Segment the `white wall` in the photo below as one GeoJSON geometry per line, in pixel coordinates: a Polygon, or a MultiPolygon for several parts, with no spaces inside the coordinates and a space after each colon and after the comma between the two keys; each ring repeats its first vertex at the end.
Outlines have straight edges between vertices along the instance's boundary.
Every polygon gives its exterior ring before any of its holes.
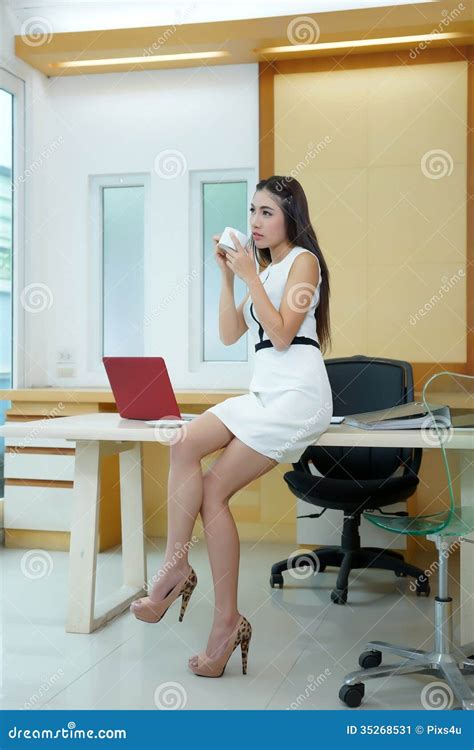
{"type": "MultiPolygon", "coordinates": [[[[25,388],[48,385],[75,386],[108,385],[87,371],[87,345],[88,265],[91,249],[88,180],[90,174],[149,173],[151,182],[150,281],[156,300],[150,300],[152,309],[178,285],[182,289],[150,324],[150,345],[145,354],[165,356],[175,388],[211,387],[202,374],[188,372],[188,286],[182,283],[189,272],[189,170],[251,168],[258,179],[258,68],[257,64],[48,78],[15,61],[12,48],[14,29],[4,33],[11,50],[10,64],[27,81],[26,116],[28,141],[25,182],[26,200],[26,259],[25,284],[45,284],[51,292],[51,308],[26,314],[26,373],[25,388]],[[163,149],[177,149],[185,156],[188,171],[174,179],[164,179],[154,172],[154,159],[163,149]],[[72,351],[76,375],[72,378],[56,378],[58,353],[63,347],[72,351]]],[[[228,381],[219,387],[246,387],[233,380],[230,366],[228,381]]]]}

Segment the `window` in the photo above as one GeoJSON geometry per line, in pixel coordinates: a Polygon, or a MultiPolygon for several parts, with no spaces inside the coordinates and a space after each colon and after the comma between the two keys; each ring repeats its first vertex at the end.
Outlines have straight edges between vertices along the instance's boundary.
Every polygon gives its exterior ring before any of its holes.
{"type": "MultiPolygon", "coordinates": [[[[23,306],[14,304],[22,291],[23,271],[23,249],[24,233],[21,218],[24,214],[24,82],[0,68],[0,388],[4,389],[20,387],[24,387],[24,361],[21,355],[24,345],[24,336],[23,306]]],[[[4,439],[0,438],[0,497],[4,497],[4,439]]],[[[0,425],[5,423],[5,413],[11,406],[10,400],[0,400],[0,425]]]]}
{"type": "Polygon", "coordinates": [[[144,306],[146,233],[145,214],[148,197],[148,179],[146,175],[119,175],[115,176],[94,176],[90,178],[91,186],[92,227],[96,227],[92,239],[93,261],[93,273],[91,277],[93,299],[90,307],[89,330],[95,337],[92,353],[94,369],[102,367],[101,362],[103,356],[144,356],[145,350],[144,333],[144,306]]]}
{"type": "MultiPolygon", "coordinates": [[[[248,221],[251,195],[249,191],[255,185],[254,170],[237,170],[194,172],[191,176],[191,267],[198,270],[196,284],[192,285],[190,304],[190,342],[191,370],[211,370],[226,364],[226,376],[230,375],[229,364],[233,363],[236,372],[249,372],[249,334],[244,334],[234,345],[226,346],[219,339],[219,303],[221,287],[221,273],[214,256],[213,235],[221,233],[226,226],[232,226],[249,235],[248,221]]],[[[234,282],[234,298],[237,306],[247,294],[246,284],[236,276],[234,282]]],[[[230,387],[227,378],[225,386],[230,387]]]]}
{"type": "Polygon", "coordinates": [[[121,355],[142,356],[144,350],[143,331],[144,247],[144,186],[130,186],[128,187],[106,187],[102,189],[103,215],[103,333],[102,352],[104,356],[117,356],[121,355]]]}
{"type": "Polygon", "coordinates": [[[10,92],[0,88],[0,318],[1,324],[0,347],[0,388],[10,388],[12,371],[12,265],[13,221],[12,160],[13,140],[13,96],[10,92]]]}
{"type": "MultiPolygon", "coordinates": [[[[233,182],[202,182],[203,234],[202,238],[203,256],[203,281],[202,356],[203,361],[241,361],[247,359],[247,333],[234,345],[226,346],[219,339],[219,301],[221,285],[221,272],[214,258],[214,244],[212,238],[213,234],[220,234],[226,226],[231,226],[246,233],[247,225],[247,184],[244,180],[233,182]]],[[[247,292],[245,283],[239,278],[234,278],[234,298],[240,302],[247,292]]]]}

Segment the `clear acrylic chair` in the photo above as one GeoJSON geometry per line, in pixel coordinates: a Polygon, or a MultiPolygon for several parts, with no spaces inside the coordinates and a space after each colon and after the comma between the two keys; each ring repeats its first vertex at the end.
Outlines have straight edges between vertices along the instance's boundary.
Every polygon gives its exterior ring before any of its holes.
{"type": "Polygon", "coordinates": [[[474,642],[459,646],[453,645],[452,626],[452,601],[448,591],[448,559],[451,552],[461,544],[474,543],[474,539],[466,539],[474,531],[474,488],[473,484],[474,440],[474,375],[466,375],[450,372],[442,372],[432,376],[423,386],[422,397],[427,414],[422,428],[423,442],[429,447],[439,447],[447,479],[444,495],[447,507],[427,515],[396,517],[381,516],[370,512],[364,513],[364,517],[377,526],[397,534],[424,536],[434,542],[438,551],[437,569],[438,579],[438,592],[435,600],[434,623],[434,648],[428,651],[371,640],[359,658],[359,664],[362,668],[347,675],[339,693],[340,700],[350,707],[358,707],[362,701],[365,690],[364,681],[374,678],[416,673],[434,675],[445,680],[450,705],[456,698],[460,708],[474,710],[474,694],[465,676],[474,673],[474,642]],[[403,658],[398,664],[382,665],[382,652],[403,658]],[[449,413],[440,413],[439,406],[449,406],[449,413]]]}

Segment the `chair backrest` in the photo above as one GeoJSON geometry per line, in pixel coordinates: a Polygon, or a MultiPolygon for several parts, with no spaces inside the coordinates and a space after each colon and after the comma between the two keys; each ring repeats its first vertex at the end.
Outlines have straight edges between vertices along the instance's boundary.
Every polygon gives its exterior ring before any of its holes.
{"type": "MultiPolygon", "coordinates": [[[[412,368],[409,362],[356,355],[351,357],[330,359],[325,361],[333,397],[333,414],[339,416],[387,408],[413,401],[414,397],[412,368]]],[[[406,471],[417,473],[421,462],[422,450],[405,448],[329,447],[308,446],[298,463],[293,465],[295,469],[309,471],[308,462],[312,461],[316,469],[324,476],[342,479],[358,479],[385,478],[391,476],[402,463],[406,471]]]]}
{"type": "MultiPolygon", "coordinates": [[[[457,373],[449,371],[442,371],[431,376],[423,386],[422,399],[428,414],[426,423],[422,428],[423,441],[430,447],[440,447],[447,481],[436,499],[449,511],[437,529],[439,532],[454,521],[456,507],[466,503],[470,506],[472,499],[472,492],[468,493],[469,497],[463,497],[461,493],[461,475],[468,471],[468,467],[461,464],[459,450],[450,450],[450,443],[454,438],[457,427],[472,447],[474,443],[471,426],[474,420],[474,375],[457,373]],[[446,415],[438,411],[440,407],[449,407],[446,415]]],[[[433,510],[440,510],[437,506],[433,510]]]]}

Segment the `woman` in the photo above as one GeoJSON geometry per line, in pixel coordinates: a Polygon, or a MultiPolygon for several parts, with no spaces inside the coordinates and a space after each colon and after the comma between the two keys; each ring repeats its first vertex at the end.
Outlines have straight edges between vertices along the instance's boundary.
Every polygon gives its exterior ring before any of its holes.
{"type": "Polygon", "coordinates": [[[131,608],[135,616],[148,622],[158,622],[174,600],[182,595],[181,620],[198,577],[188,562],[187,551],[197,514],[201,513],[213,577],[215,597],[214,620],[205,651],[189,660],[189,668],[199,676],[220,677],[234,649],[241,644],[244,675],[251,632],[250,622],[237,611],[237,590],[240,550],[239,537],[228,503],[233,494],[280,463],[296,463],[307,446],[328,428],[332,414],[332,396],[322,353],[330,344],[329,299],[329,273],[309,217],[307,200],[301,185],[291,177],[273,176],[258,183],[250,209],[252,238],[244,249],[233,234],[236,251],[226,251],[218,246],[219,236],[214,236],[216,260],[223,274],[219,313],[219,335],[224,344],[233,345],[249,328],[255,341],[255,367],[248,394],[230,398],[210,408],[186,426],[185,438],[171,445],[168,497],[168,534],[165,558],[149,596],[132,603],[131,608]],[[234,300],[234,279],[236,275],[247,283],[248,293],[237,309],[234,300]],[[225,446],[214,464],[203,476],[200,463],[203,457],[225,446]]]}

